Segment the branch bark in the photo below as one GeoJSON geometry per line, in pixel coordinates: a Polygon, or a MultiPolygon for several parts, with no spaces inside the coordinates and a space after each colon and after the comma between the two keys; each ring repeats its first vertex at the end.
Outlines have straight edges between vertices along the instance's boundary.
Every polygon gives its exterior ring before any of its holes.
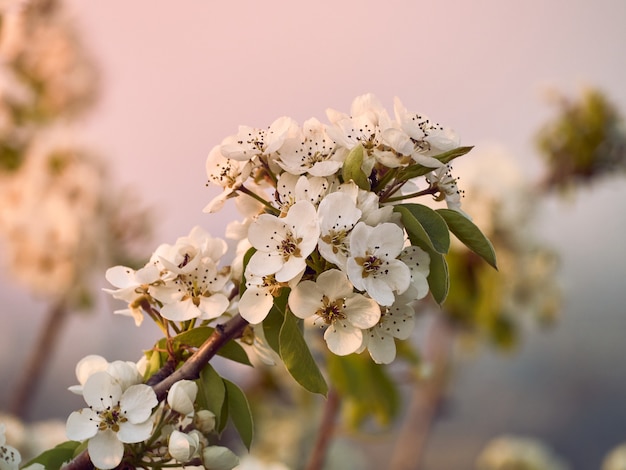
{"type": "Polygon", "coordinates": [[[328,450],[334,434],[337,417],[340,407],[340,397],[336,390],[331,388],[325,405],[324,411],[318,432],[316,442],[307,465],[306,470],[321,470],[325,462],[328,450]]]}

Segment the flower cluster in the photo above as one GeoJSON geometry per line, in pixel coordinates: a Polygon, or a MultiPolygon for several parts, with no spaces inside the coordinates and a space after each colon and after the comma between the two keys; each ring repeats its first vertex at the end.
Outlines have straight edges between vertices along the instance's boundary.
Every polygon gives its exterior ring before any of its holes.
{"type": "Polygon", "coordinates": [[[396,356],[393,338],[408,338],[414,323],[409,306],[412,301],[425,297],[428,292],[429,255],[418,246],[410,246],[400,215],[394,211],[394,204],[428,194],[447,201],[449,207],[460,211],[460,194],[445,162],[435,157],[458,148],[459,142],[454,132],[421,115],[409,112],[396,98],[393,120],[372,94],[356,98],[349,114],[328,110],[328,126],[315,119],[308,120],[300,127],[291,118],[281,117],[265,130],[241,126],[237,135],[228,137],[211,151],[207,160],[208,182],[223,187],[222,192],[207,205],[205,211],[214,212],[222,208],[227,199],[236,197],[236,205],[246,220],[239,225],[240,253],[251,246],[254,251],[245,268],[239,311],[251,324],[262,323],[283,289],[290,290],[288,305],[291,312],[299,318],[311,317],[328,327],[324,335],[330,351],[342,356],[368,348],[375,361],[388,363],[396,356]]]}
{"type": "Polygon", "coordinates": [[[80,384],[69,388],[74,392],[83,396],[88,406],[71,414],[66,423],[67,438],[77,441],[88,441],[88,450],[91,461],[100,469],[114,469],[126,458],[148,467],[165,464],[169,467],[188,464],[198,465],[202,468],[233,468],[237,463],[237,457],[227,448],[209,445],[208,437],[215,429],[215,416],[207,410],[196,410],[195,403],[198,387],[195,382],[188,380],[177,381],[170,389],[164,402],[159,405],[154,389],[143,383],[143,378],[137,365],[130,362],[117,361],[110,363],[101,357],[92,355],[86,357],[77,364],[76,373],[80,384]]]}

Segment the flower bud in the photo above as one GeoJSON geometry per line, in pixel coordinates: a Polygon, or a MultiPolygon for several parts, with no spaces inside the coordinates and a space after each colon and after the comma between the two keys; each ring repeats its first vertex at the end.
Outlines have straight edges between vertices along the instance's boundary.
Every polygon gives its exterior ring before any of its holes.
{"type": "Polygon", "coordinates": [[[179,462],[185,463],[191,460],[199,449],[199,438],[197,434],[186,434],[176,430],[174,430],[169,437],[168,450],[172,457],[179,462]]]}
{"type": "Polygon", "coordinates": [[[173,385],[170,389],[167,396],[167,402],[173,410],[183,415],[188,415],[194,413],[194,404],[198,389],[197,385],[195,382],[188,380],[180,380],[173,385]]]}
{"type": "Polygon", "coordinates": [[[215,428],[216,422],[216,418],[214,413],[208,410],[200,410],[195,413],[194,419],[194,425],[201,433],[205,435],[211,433],[215,428]]]}
{"type": "Polygon", "coordinates": [[[239,464],[239,458],[228,448],[220,446],[211,446],[204,449],[203,454],[203,462],[206,467],[212,470],[230,470],[239,464]]]}

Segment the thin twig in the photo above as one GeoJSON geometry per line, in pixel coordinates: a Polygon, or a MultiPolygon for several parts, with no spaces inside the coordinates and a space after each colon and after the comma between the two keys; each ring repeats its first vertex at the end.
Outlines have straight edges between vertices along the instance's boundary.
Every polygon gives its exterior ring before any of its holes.
{"type": "Polygon", "coordinates": [[[45,322],[21,376],[15,389],[9,407],[9,412],[19,418],[24,419],[34,394],[45,370],[46,370],[59,337],[67,310],[64,301],[60,301],[50,307],[45,322]]]}
{"type": "Polygon", "coordinates": [[[321,470],[325,462],[328,450],[334,434],[337,417],[340,407],[340,397],[336,390],[331,388],[326,401],[322,418],[318,431],[317,438],[305,470],[321,470]]]}
{"type": "MultiPolygon", "coordinates": [[[[227,322],[217,326],[212,334],[192,356],[178,369],[174,371],[170,364],[165,364],[163,368],[154,375],[166,376],[156,384],[152,386],[160,403],[165,399],[169,390],[173,384],[180,380],[185,379],[193,380],[198,378],[203,367],[207,364],[209,360],[215,356],[219,349],[232,339],[239,337],[248,323],[240,315],[236,315],[227,322]]],[[[89,458],[87,451],[83,451],[82,453],[69,463],[64,466],[62,470],[93,470],[94,467],[89,458]]]]}

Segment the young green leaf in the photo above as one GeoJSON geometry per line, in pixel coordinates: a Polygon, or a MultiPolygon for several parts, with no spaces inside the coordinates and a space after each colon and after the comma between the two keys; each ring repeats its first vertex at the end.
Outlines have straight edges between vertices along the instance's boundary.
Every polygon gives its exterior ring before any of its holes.
{"type": "Polygon", "coordinates": [[[35,458],[29,461],[24,467],[27,467],[38,462],[47,470],[59,470],[63,465],[65,463],[73,459],[75,455],[75,451],[82,443],[75,441],[66,441],[49,450],[44,452],[35,458]]]}
{"type": "Polygon", "coordinates": [[[444,255],[431,251],[426,250],[430,256],[430,271],[427,278],[431,294],[436,302],[440,305],[444,302],[448,294],[450,284],[448,268],[447,262],[444,255]]]}
{"type": "Polygon", "coordinates": [[[274,299],[274,303],[267,316],[262,322],[264,334],[269,346],[277,353],[280,354],[280,344],[279,337],[281,328],[284,320],[286,307],[290,289],[283,287],[279,296],[274,299]]]}
{"type": "Polygon", "coordinates": [[[279,353],[287,369],[294,379],[307,390],[313,393],[318,393],[326,396],[328,389],[327,384],[319,369],[317,364],[312,355],[295,318],[291,313],[286,313],[280,333],[280,349],[279,353]]]}
{"type": "Polygon", "coordinates": [[[252,442],[254,432],[252,415],[248,401],[245,395],[239,387],[230,381],[223,379],[228,399],[228,410],[230,417],[242,440],[247,449],[249,450],[252,442]]]}
{"type": "Polygon", "coordinates": [[[222,416],[222,408],[226,395],[226,391],[223,380],[221,377],[210,364],[206,364],[200,373],[200,377],[197,382],[198,386],[197,403],[201,408],[211,411],[215,416],[216,420],[216,428],[220,429],[220,424],[226,425],[222,422],[228,418],[222,416]]]}
{"type": "Polygon", "coordinates": [[[444,219],[434,210],[420,204],[402,204],[394,206],[394,211],[399,212],[412,244],[420,247],[426,250],[433,250],[438,253],[444,254],[448,252],[450,243],[449,229],[444,219]]]}
{"type": "Polygon", "coordinates": [[[342,169],[342,175],[344,182],[348,182],[352,180],[362,189],[370,191],[370,182],[366,174],[362,169],[362,166],[364,155],[363,145],[359,144],[351,150],[347,156],[342,169]]]}
{"type": "Polygon", "coordinates": [[[488,239],[473,222],[457,211],[446,209],[440,209],[436,211],[443,217],[451,232],[463,243],[471,250],[483,258],[489,264],[497,270],[496,254],[492,244],[488,239]]]}

